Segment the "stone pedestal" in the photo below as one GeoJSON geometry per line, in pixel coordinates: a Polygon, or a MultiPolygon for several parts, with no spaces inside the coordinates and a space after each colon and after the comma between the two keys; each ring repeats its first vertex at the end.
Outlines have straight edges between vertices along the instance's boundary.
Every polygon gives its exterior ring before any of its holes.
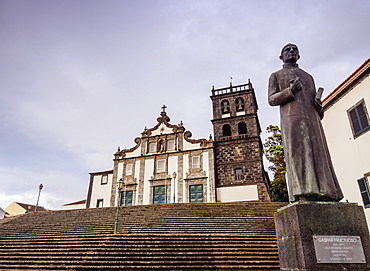
{"type": "Polygon", "coordinates": [[[320,271],[329,271],[350,270],[355,271],[366,270],[370,270],[370,244],[369,233],[364,212],[362,207],[356,204],[344,203],[318,202],[297,202],[279,209],[275,215],[275,221],[279,253],[279,257],[281,270],[320,271]],[[359,236],[361,241],[365,258],[365,262],[361,263],[320,263],[316,257],[314,241],[314,236],[359,236]]]}

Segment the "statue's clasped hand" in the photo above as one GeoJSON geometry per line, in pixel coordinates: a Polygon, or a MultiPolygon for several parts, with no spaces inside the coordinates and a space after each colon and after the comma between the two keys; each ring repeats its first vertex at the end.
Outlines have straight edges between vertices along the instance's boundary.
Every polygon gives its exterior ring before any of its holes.
{"type": "Polygon", "coordinates": [[[303,87],[301,82],[300,81],[300,80],[297,76],[296,78],[290,81],[290,88],[293,94],[297,93],[298,91],[302,90],[303,87]]]}

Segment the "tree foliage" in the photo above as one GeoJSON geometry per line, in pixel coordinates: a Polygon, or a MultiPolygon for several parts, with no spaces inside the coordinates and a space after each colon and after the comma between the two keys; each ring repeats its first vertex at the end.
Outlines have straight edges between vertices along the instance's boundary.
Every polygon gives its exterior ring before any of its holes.
{"type": "Polygon", "coordinates": [[[272,165],[267,168],[271,170],[274,176],[274,180],[271,183],[271,200],[279,202],[288,202],[288,195],[285,175],[286,171],[286,167],[284,155],[284,149],[282,137],[280,128],[277,126],[271,125],[266,128],[267,132],[272,134],[265,140],[264,147],[264,153],[267,159],[272,165]]]}

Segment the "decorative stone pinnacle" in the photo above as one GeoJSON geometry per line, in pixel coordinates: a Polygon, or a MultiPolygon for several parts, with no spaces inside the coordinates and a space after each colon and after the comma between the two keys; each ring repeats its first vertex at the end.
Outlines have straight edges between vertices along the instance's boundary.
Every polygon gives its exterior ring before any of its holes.
{"type": "Polygon", "coordinates": [[[162,110],[160,114],[160,117],[157,118],[157,121],[162,123],[163,122],[169,122],[170,120],[170,119],[167,115],[166,111],[164,110],[168,107],[165,105],[164,105],[160,108],[162,108],[162,110]]]}

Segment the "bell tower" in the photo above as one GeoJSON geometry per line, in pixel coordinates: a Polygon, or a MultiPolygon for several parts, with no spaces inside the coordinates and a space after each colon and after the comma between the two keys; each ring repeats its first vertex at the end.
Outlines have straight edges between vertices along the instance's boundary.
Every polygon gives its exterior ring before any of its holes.
{"type": "Polygon", "coordinates": [[[262,152],[262,143],[260,137],[261,130],[257,114],[258,106],[252,84],[249,79],[247,84],[233,86],[231,82],[229,87],[217,89],[212,88],[212,94],[210,97],[212,101],[213,113],[213,117],[212,122],[214,131],[216,187],[217,201],[221,202],[236,201],[249,201],[253,200],[262,201],[270,201],[269,192],[269,181],[268,176],[263,167],[262,152]]]}

